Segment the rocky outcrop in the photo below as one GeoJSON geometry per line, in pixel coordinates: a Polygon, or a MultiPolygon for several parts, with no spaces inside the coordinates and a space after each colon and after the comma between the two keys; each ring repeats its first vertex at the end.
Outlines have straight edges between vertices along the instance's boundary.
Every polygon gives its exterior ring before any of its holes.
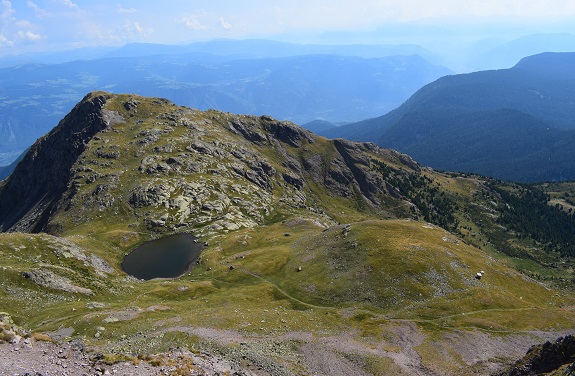
{"type": "Polygon", "coordinates": [[[141,207],[152,206],[156,207],[162,205],[166,205],[169,201],[171,192],[174,191],[174,187],[172,187],[167,184],[158,184],[158,185],[146,187],[145,188],[140,186],[136,187],[132,192],[129,200],[130,204],[137,208],[141,207]]]}
{"type": "Polygon", "coordinates": [[[548,341],[542,344],[533,346],[529,349],[526,355],[509,368],[492,376],[526,376],[547,374],[560,368],[565,365],[570,364],[565,372],[561,374],[570,375],[575,374],[575,336],[569,335],[558,339],[554,342],[548,341]]]}
{"type": "MultiPolygon", "coordinates": [[[[375,207],[381,203],[379,198],[385,191],[386,185],[380,174],[375,173],[371,168],[371,163],[369,153],[373,153],[377,154],[380,150],[374,144],[353,142],[341,139],[337,139],[333,141],[335,147],[341,156],[347,168],[351,172],[353,179],[358,185],[359,191],[366,201],[375,207]]],[[[340,178],[351,179],[351,176],[340,175],[340,178]]],[[[337,173],[332,176],[338,177],[337,173]]]]}
{"type": "Polygon", "coordinates": [[[265,115],[258,118],[253,117],[249,117],[250,121],[246,121],[240,118],[234,118],[229,121],[229,130],[236,134],[240,134],[247,140],[259,145],[264,145],[268,143],[268,137],[278,140],[291,146],[297,148],[301,147],[304,141],[311,143],[315,143],[315,137],[313,133],[290,122],[286,121],[279,121],[265,115]]]}
{"type": "Polygon", "coordinates": [[[313,133],[290,122],[281,122],[273,119],[267,116],[262,116],[262,120],[264,121],[264,128],[277,139],[295,148],[301,147],[304,140],[308,143],[315,143],[315,138],[313,133]]]}
{"type": "Polygon", "coordinates": [[[137,112],[137,107],[141,103],[133,98],[130,98],[129,100],[124,103],[124,108],[128,111],[129,111],[131,116],[134,116],[137,112]]]}
{"type": "Polygon", "coordinates": [[[5,342],[9,343],[14,344],[18,343],[22,337],[26,337],[30,335],[30,332],[20,327],[15,324],[12,318],[8,313],[4,312],[0,312],[0,344],[5,342]]]}
{"type": "Polygon", "coordinates": [[[285,181],[299,190],[303,188],[304,183],[302,179],[292,174],[287,173],[283,173],[282,176],[285,181]]]}
{"type": "Polygon", "coordinates": [[[45,268],[40,268],[23,272],[23,277],[41,286],[63,291],[67,292],[93,295],[93,291],[89,289],[74,285],[71,280],[65,277],[57,275],[57,274],[45,268]]]}
{"type": "Polygon", "coordinates": [[[92,93],[87,96],[48,134],[40,139],[32,146],[11,176],[5,181],[0,189],[0,231],[9,231],[14,230],[38,232],[43,230],[47,222],[49,214],[54,210],[59,200],[66,190],[71,174],[70,169],[79,156],[85,149],[85,144],[97,133],[105,129],[112,123],[120,120],[116,115],[103,113],[102,109],[110,95],[102,93],[92,93]]]}
{"type": "Polygon", "coordinates": [[[246,139],[257,144],[263,144],[267,139],[258,126],[252,122],[246,122],[239,119],[232,119],[229,123],[229,130],[236,134],[240,134],[246,139]]]}

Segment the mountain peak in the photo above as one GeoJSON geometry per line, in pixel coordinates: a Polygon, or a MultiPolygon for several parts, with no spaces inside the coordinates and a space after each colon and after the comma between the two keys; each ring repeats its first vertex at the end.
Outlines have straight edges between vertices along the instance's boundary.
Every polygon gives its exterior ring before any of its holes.
{"type": "Polygon", "coordinates": [[[53,210],[58,199],[66,189],[67,180],[70,176],[70,170],[77,158],[85,149],[86,143],[97,133],[107,128],[110,124],[110,117],[102,110],[110,95],[102,92],[94,92],[85,96],[59,124],[49,133],[37,141],[30,149],[10,177],[3,183],[0,204],[0,230],[16,229],[33,231],[41,229],[45,223],[47,214],[53,210]],[[13,227],[18,221],[18,225],[13,227]]]}
{"type": "Polygon", "coordinates": [[[407,157],[391,151],[382,150],[372,144],[353,143],[342,140],[328,141],[290,122],[276,120],[268,116],[243,116],[210,110],[205,112],[175,105],[164,99],[94,92],[89,94],[48,134],[37,141],[0,190],[0,230],[7,230],[60,232],[83,223],[92,223],[100,218],[112,221],[138,222],[144,228],[155,231],[173,231],[184,228],[201,234],[244,227],[253,227],[269,218],[279,206],[284,213],[304,209],[321,222],[334,223],[338,220],[324,212],[326,205],[320,205],[317,199],[327,192],[338,200],[363,202],[368,210],[382,211],[379,195],[385,185],[378,174],[371,170],[371,159],[392,160],[408,169],[416,168],[416,164],[407,157]]]}

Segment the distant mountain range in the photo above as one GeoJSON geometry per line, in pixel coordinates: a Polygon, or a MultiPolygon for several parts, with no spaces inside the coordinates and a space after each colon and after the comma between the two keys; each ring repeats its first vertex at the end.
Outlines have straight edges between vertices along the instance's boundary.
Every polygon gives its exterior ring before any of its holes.
{"type": "Polygon", "coordinates": [[[522,58],[546,52],[570,52],[575,51],[575,35],[566,33],[552,33],[550,34],[539,34],[527,35],[502,44],[498,44],[482,52],[475,53],[471,61],[467,64],[478,70],[508,68],[513,66],[519,62],[522,58]]]}
{"type": "MultiPolygon", "coordinates": [[[[216,40],[177,46],[150,44],[132,44],[116,49],[87,49],[33,56],[30,61],[44,62],[0,68],[0,166],[8,164],[37,138],[46,133],[88,91],[99,89],[168,98],[176,103],[204,110],[212,108],[229,112],[271,116],[293,121],[321,135],[360,141],[370,141],[408,153],[421,162],[439,169],[477,172],[505,179],[520,181],[563,180],[575,178],[570,156],[565,151],[572,139],[574,83],[573,53],[546,53],[526,58],[510,69],[446,76],[451,71],[428,62],[439,61],[437,56],[417,45],[382,46],[368,45],[331,46],[327,45],[305,45],[259,40],[216,40]],[[420,87],[421,89],[402,105],[399,105],[420,87]],[[375,117],[394,109],[385,116],[375,117]]],[[[543,49],[566,50],[575,42],[575,36],[568,34],[529,35],[476,53],[476,66],[510,63],[528,51],[539,51],[543,49]]],[[[10,172],[9,168],[0,171],[0,178],[10,172]]],[[[0,64],[8,64],[11,59],[1,58],[0,64]]]]}
{"type": "Polygon", "coordinates": [[[573,100],[575,96],[575,53],[545,53],[523,59],[511,69],[487,71],[443,77],[424,87],[398,108],[381,117],[326,130],[320,133],[326,136],[376,142],[379,146],[397,149],[410,155],[420,162],[438,169],[481,173],[503,179],[525,182],[575,179],[575,161],[572,157],[572,146],[575,139],[575,108],[573,100]]]}
{"type": "Polygon", "coordinates": [[[22,151],[57,124],[66,112],[89,91],[102,89],[118,93],[127,92],[166,98],[180,104],[204,110],[211,108],[229,112],[259,115],[267,114],[278,118],[303,123],[318,119],[341,122],[357,121],[384,113],[396,107],[423,85],[451,72],[446,68],[433,65],[418,55],[377,57],[367,57],[319,54],[282,57],[268,57],[274,55],[288,54],[309,51],[337,52],[346,51],[366,56],[419,51],[414,47],[380,48],[364,46],[316,47],[271,43],[267,57],[256,57],[258,49],[251,44],[228,41],[217,41],[193,47],[146,45],[129,45],[122,49],[107,53],[109,57],[92,60],[82,60],[56,64],[28,64],[0,69],[0,153],[22,151]],[[228,56],[214,55],[218,45],[228,56]]]}
{"type": "Polygon", "coordinates": [[[320,133],[325,132],[337,127],[346,124],[337,124],[323,120],[316,120],[303,124],[301,124],[302,127],[311,131],[317,134],[322,134],[320,133]]]}
{"type": "Polygon", "coordinates": [[[430,51],[418,45],[412,44],[389,45],[383,44],[345,44],[341,45],[301,44],[266,40],[250,39],[244,40],[222,39],[178,45],[169,45],[149,43],[132,43],[119,47],[80,48],[64,51],[16,55],[0,56],[0,66],[10,66],[28,64],[55,64],[79,60],[91,60],[116,57],[139,57],[163,55],[184,55],[201,57],[205,60],[216,60],[274,58],[321,54],[373,58],[392,56],[408,56],[417,54],[429,61],[436,62],[440,60],[438,56],[430,51]]]}
{"type": "Polygon", "coordinates": [[[6,165],[0,165],[0,181],[4,179],[10,175],[16,167],[19,161],[24,157],[25,153],[26,152],[22,152],[11,163],[6,165]]]}
{"type": "Polygon", "coordinates": [[[267,40],[250,39],[246,40],[217,39],[209,41],[180,45],[166,45],[147,43],[134,43],[128,44],[116,50],[107,53],[101,57],[136,57],[156,55],[195,54],[207,56],[216,56],[228,59],[278,58],[308,55],[328,55],[351,56],[367,58],[375,58],[391,56],[408,56],[416,54],[421,56],[428,60],[438,60],[437,56],[430,51],[418,45],[412,44],[391,45],[371,44],[351,44],[339,45],[301,44],[267,40]]]}

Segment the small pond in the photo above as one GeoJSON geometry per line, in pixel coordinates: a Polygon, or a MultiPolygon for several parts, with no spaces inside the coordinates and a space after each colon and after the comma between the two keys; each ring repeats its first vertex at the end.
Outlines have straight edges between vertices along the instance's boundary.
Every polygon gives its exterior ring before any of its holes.
{"type": "Polygon", "coordinates": [[[196,242],[197,239],[191,234],[177,234],[146,243],[136,248],[126,255],[121,265],[122,270],[131,275],[137,278],[147,280],[155,278],[175,278],[187,272],[193,265],[206,245],[196,242]]]}

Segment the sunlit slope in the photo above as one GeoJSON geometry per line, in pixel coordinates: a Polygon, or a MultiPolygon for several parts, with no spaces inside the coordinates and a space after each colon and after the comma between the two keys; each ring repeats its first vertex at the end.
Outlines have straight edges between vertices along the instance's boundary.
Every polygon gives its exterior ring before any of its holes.
{"type": "Polygon", "coordinates": [[[202,254],[200,264],[180,278],[139,281],[128,277],[97,255],[103,251],[99,243],[77,235],[64,240],[45,235],[1,234],[0,239],[3,289],[0,298],[19,324],[38,332],[47,332],[56,338],[82,338],[87,345],[101,347],[107,353],[137,354],[154,352],[177,346],[224,346],[221,351],[238,351],[236,340],[246,343],[238,354],[261,360],[260,345],[269,343],[287,350],[268,354],[274,363],[291,370],[307,368],[306,361],[295,356],[302,345],[340,336],[355,341],[360,359],[370,359],[368,370],[383,375],[394,364],[392,355],[402,350],[396,331],[410,329],[420,345],[416,351],[424,367],[438,367],[442,374],[457,374],[456,370],[476,364],[464,361],[458,354],[464,349],[452,348],[450,333],[460,336],[483,336],[483,343],[474,345],[477,351],[509,335],[520,343],[534,337],[532,333],[560,333],[572,329],[575,316],[572,297],[567,293],[548,288],[503,265],[476,248],[467,245],[446,231],[424,222],[405,220],[368,220],[324,229],[312,221],[292,216],[281,223],[236,231],[213,241],[202,254]],[[436,351],[449,348],[450,354],[438,363],[436,351]],[[369,350],[380,347],[382,351],[368,356],[369,350]],[[483,278],[474,278],[482,270],[483,278]],[[74,242],[86,244],[79,248],[74,242]]]}
{"type": "MultiPolygon", "coordinates": [[[[463,324],[482,327],[485,320],[493,329],[494,323],[484,317],[506,315],[508,319],[495,325],[499,330],[526,330],[566,324],[561,318],[573,314],[561,308],[558,292],[524,276],[498,262],[476,248],[466,245],[452,234],[424,222],[405,220],[365,221],[323,229],[307,220],[292,218],[283,223],[264,227],[259,230],[246,230],[231,234],[207,248],[202,255],[201,262],[189,274],[173,281],[190,287],[177,295],[167,294],[161,300],[163,304],[171,304],[197,306],[199,296],[212,300],[212,308],[222,315],[219,305],[227,301],[231,305],[252,304],[232,296],[243,296],[253,289],[267,289],[268,294],[256,297],[263,303],[281,304],[297,310],[319,309],[336,312],[342,309],[359,309],[382,315],[390,319],[415,319],[450,326],[463,324]],[[527,310],[530,320],[518,320],[527,310]],[[559,321],[545,321],[556,314],[559,321]],[[484,272],[482,279],[475,278],[480,271],[484,272]]],[[[123,296],[126,287],[145,289],[151,293],[165,284],[162,280],[140,283],[122,277],[123,273],[110,265],[93,250],[77,247],[73,242],[81,239],[76,236],[66,240],[43,235],[2,234],[3,282],[9,292],[4,297],[6,303],[20,297],[17,292],[32,294],[22,312],[28,312],[29,318],[46,315],[45,308],[68,307],[70,300],[84,301],[109,300],[114,305],[126,304],[132,293],[123,296]]]]}
{"type": "MultiPolygon", "coordinates": [[[[307,229],[300,232],[310,225],[298,224],[295,220],[285,222],[281,228],[263,235],[248,233],[233,237],[222,245],[222,249],[212,255],[208,251],[205,255],[209,260],[208,264],[220,260],[235,269],[222,268],[218,274],[216,264],[211,272],[219,279],[229,278],[243,280],[247,274],[274,285],[280,294],[311,306],[339,308],[350,307],[362,308],[384,313],[389,318],[408,318],[429,320],[443,324],[452,324],[460,320],[467,321],[476,314],[492,310],[506,311],[513,316],[516,310],[519,318],[521,310],[557,308],[553,290],[510,269],[476,248],[464,244],[461,240],[442,229],[427,223],[407,220],[368,221],[336,226],[323,231],[307,229]],[[469,317],[447,317],[471,312],[469,317]],[[477,279],[477,273],[484,271],[483,278],[477,279]]],[[[519,322],[506,324],[522,329],[524,324],[519,322]]]]}

